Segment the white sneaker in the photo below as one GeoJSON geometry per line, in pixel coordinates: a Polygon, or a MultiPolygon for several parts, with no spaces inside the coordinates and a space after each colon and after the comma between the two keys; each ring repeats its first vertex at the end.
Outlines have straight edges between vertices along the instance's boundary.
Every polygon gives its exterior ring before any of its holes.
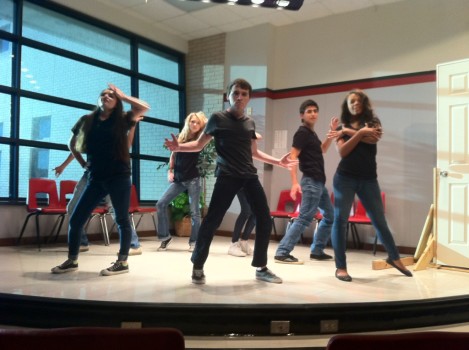
{"type": "Polygon", "coordinates": [[[242,251],[247,255],[252,255],[252,250],[250,246],[249,245],[248,240],[240,240],[239,243],[242,251]]]}
{"type": "Polygon", "coordinates": [[[191,252],[193,252],[195,248],[195,242],[191,242],[193,243],[189,243],[189,247],[188,251],[191,252]]]}
{"type": "Polygon", "coordinates": [[[246,254],[242,249],[240,244],[239,241],[238,242],[232,243],[229,248],[228,253],[230,255],[238,257],[245,257],[246,255],[246,254]]]}

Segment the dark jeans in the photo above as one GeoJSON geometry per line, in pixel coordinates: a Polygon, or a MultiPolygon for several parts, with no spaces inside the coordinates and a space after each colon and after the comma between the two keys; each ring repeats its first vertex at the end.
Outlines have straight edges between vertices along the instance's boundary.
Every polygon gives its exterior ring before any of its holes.
{"type": "Polygon", "coordinates": [[[198,236],[195,248],[191,258],[195,269],[202,269],[208,257],[210,246],[215,232],[221,223],[234,198],[241,188],[244,188],[250,207],[256,218],[256,233],[252,264],[255,267],[263,267],[267,265],[267,253],[272,227],[270,216],[270,211],[263,188],[258,178],[245,179],[222,176],[217,178],[209,207],[208,212],[201,225],[198,236]]]}
{"type": "Polygon", "coordinates": [[[103,181],[88,180],[87,184],[74,209],[70,216],[68,237],[69,245],[69,259],[77,260],[79,253],[80,241],[83,228],[94,209],[108,193],[112,201],[115,214],[115,219],[120,237],[120,248],[118,256],[118,260],[123,261],[127,260],[131,239],[132,230],[129,218],[129,208],[131,181],[129,176],[125,176],[103,181]]]}
{"type": "Polygon", "coordinates": [[[241,235],[241,240],[248,240],[256,224],[255,216],[252,212],[243,188],[238,192],[237,196],[239,200],[241,209],[240,213],[235,223],[235,224],[232,236],[232,242],[234,243],[238,241],[241,235]],[[244,227],[243,235],[240,234],[244,227]]]}

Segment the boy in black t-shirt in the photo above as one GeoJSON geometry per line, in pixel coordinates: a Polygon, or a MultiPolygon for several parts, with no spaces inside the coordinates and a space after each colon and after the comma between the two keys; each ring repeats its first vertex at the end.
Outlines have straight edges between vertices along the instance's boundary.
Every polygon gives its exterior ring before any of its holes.
{"type": "Polygon", "coordinates": [[[200,150],[214,137],[217,154],[217,178],[207,215],[204,219],[200,228],[195,248],[192,255],[193,269],[192,282],[196,284],[205,284],[205,277],[203,268],[209,253],[209,249],[216,230],[220,225],[234,198],[241,188],[244,188],[248,200],[256,219],[256,235],[253,255],[252,266],[256,267],[256,279],[273,283],[282,283],[282,279],[277,276],[267,268],[267,252],[271,230],[270,211],[263,188],[258,178],[257,171],[253,163],[253,158],[275,165],[287,168],[297,165],[298,161],[291,161],[287,154],[280,159],[275,158],[260,151],[257,147],[254,121],[243,113],[250,99],[252,87],[245,79],[236,79],[229,85],[227,93],[231,106],[225,111],[214,113],[209,120],[203,134],[196,141],[180,144],[173,134],[171,140],[166,140],[165,144],[173,152],[192,152],[200,150]]]}
{"type": "MultiPolygon", "coordinates": [[[[297,167],[293,167],[290,171],[292,180],[291,195],[294,200],[299,193],[302,193],[299,217],[289,226],[277,249],[274,262],[288,264],[303,264],[303,261],[299,260],[290,254],[296,244],[305,230],[311,224],[320,207],[323,217],[318,225],[311,248],[310,259],[321,260],[333,259],[330,255],[324,253],[324,249],[330,237],[333,221],[333,209],[328,191],[325,185],[326,180],[323,155],[329,147],[333,138],[328,138],[322,143],[313,129],[318,118],[319,108],[316,102],[312,100],[305,100],[299,108],[302,124],[294,135],[292,147],[290,153],[292,159],[299,159],[299,167],[303,174],[300,187],[297,177],[297,167]]],[[[330,124],[330,130],[335,130],[339,122],[337,118],[332,118],[330,124]]]]}

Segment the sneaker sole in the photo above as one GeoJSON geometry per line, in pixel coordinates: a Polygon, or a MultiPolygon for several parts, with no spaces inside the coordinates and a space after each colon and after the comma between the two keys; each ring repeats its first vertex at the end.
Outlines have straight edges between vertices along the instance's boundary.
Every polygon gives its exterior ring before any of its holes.
{"type": "Polygon", "coordinates": [[[257,277],[256,275],[256,280],[262,281],[264,282],[280,284],[284,282],[283,281],[282,279],[275,280],[265,279],[261,277],[257,277]]]}
{"type": "Polygon", "coordinates": [[[246,254],[242,255],[238,253],[239,254],[236,254],[228,252],[228,256],[229,255],[237,257],[246,257],[247,255],[246,254]]]}
{"type": "Polygon", "coordinates": [[[192,279],[192,282],[193,284],[202,285],[206,283],[205,280],[196,280],[192,279]]]}
{"type": "Polygon", "coordinates": [[[100,273],[101,276],[111,276],[121,274],[128,273],[129,271],[129,269],[125,270],[119,271],[116,271],[110,272],[106,270],[102,270],[100,273]]]}
{"type": "Polygon", "coordinates": [[[56,270],[52,269],[51,272],[54,274],[61,274],[66,273],[73,272],[78,270],[78,267],[74,268],[72,268],[61,270],[56,270]]]}
{"type": "Polygon", "coordinates": [[[302,265],[305,263],[302,261],[293,262],[289,261],[285,261],[274,259],[275,263],[285,264],[298,265],[302,265]]]}

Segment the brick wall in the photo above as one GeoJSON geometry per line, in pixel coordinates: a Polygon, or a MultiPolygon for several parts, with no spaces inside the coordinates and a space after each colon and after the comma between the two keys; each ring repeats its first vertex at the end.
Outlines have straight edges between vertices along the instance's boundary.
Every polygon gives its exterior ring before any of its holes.
{"type": "MultiPolygon", "coordinates": [[[[224,73],[225,61],[225,46],[226,34],[220,34],[212,36],[193,40],[189,42],[189,50],[186,59],[187,113],[195,111],[203,111],[209,117],[212,113],[223,109],[223,95],[225,91],[224,73]]],[[[214,180],[213,176],[209,176],[206,183],[207,193],[207,203],[208,205],[213,190],[214,180]]]]}

